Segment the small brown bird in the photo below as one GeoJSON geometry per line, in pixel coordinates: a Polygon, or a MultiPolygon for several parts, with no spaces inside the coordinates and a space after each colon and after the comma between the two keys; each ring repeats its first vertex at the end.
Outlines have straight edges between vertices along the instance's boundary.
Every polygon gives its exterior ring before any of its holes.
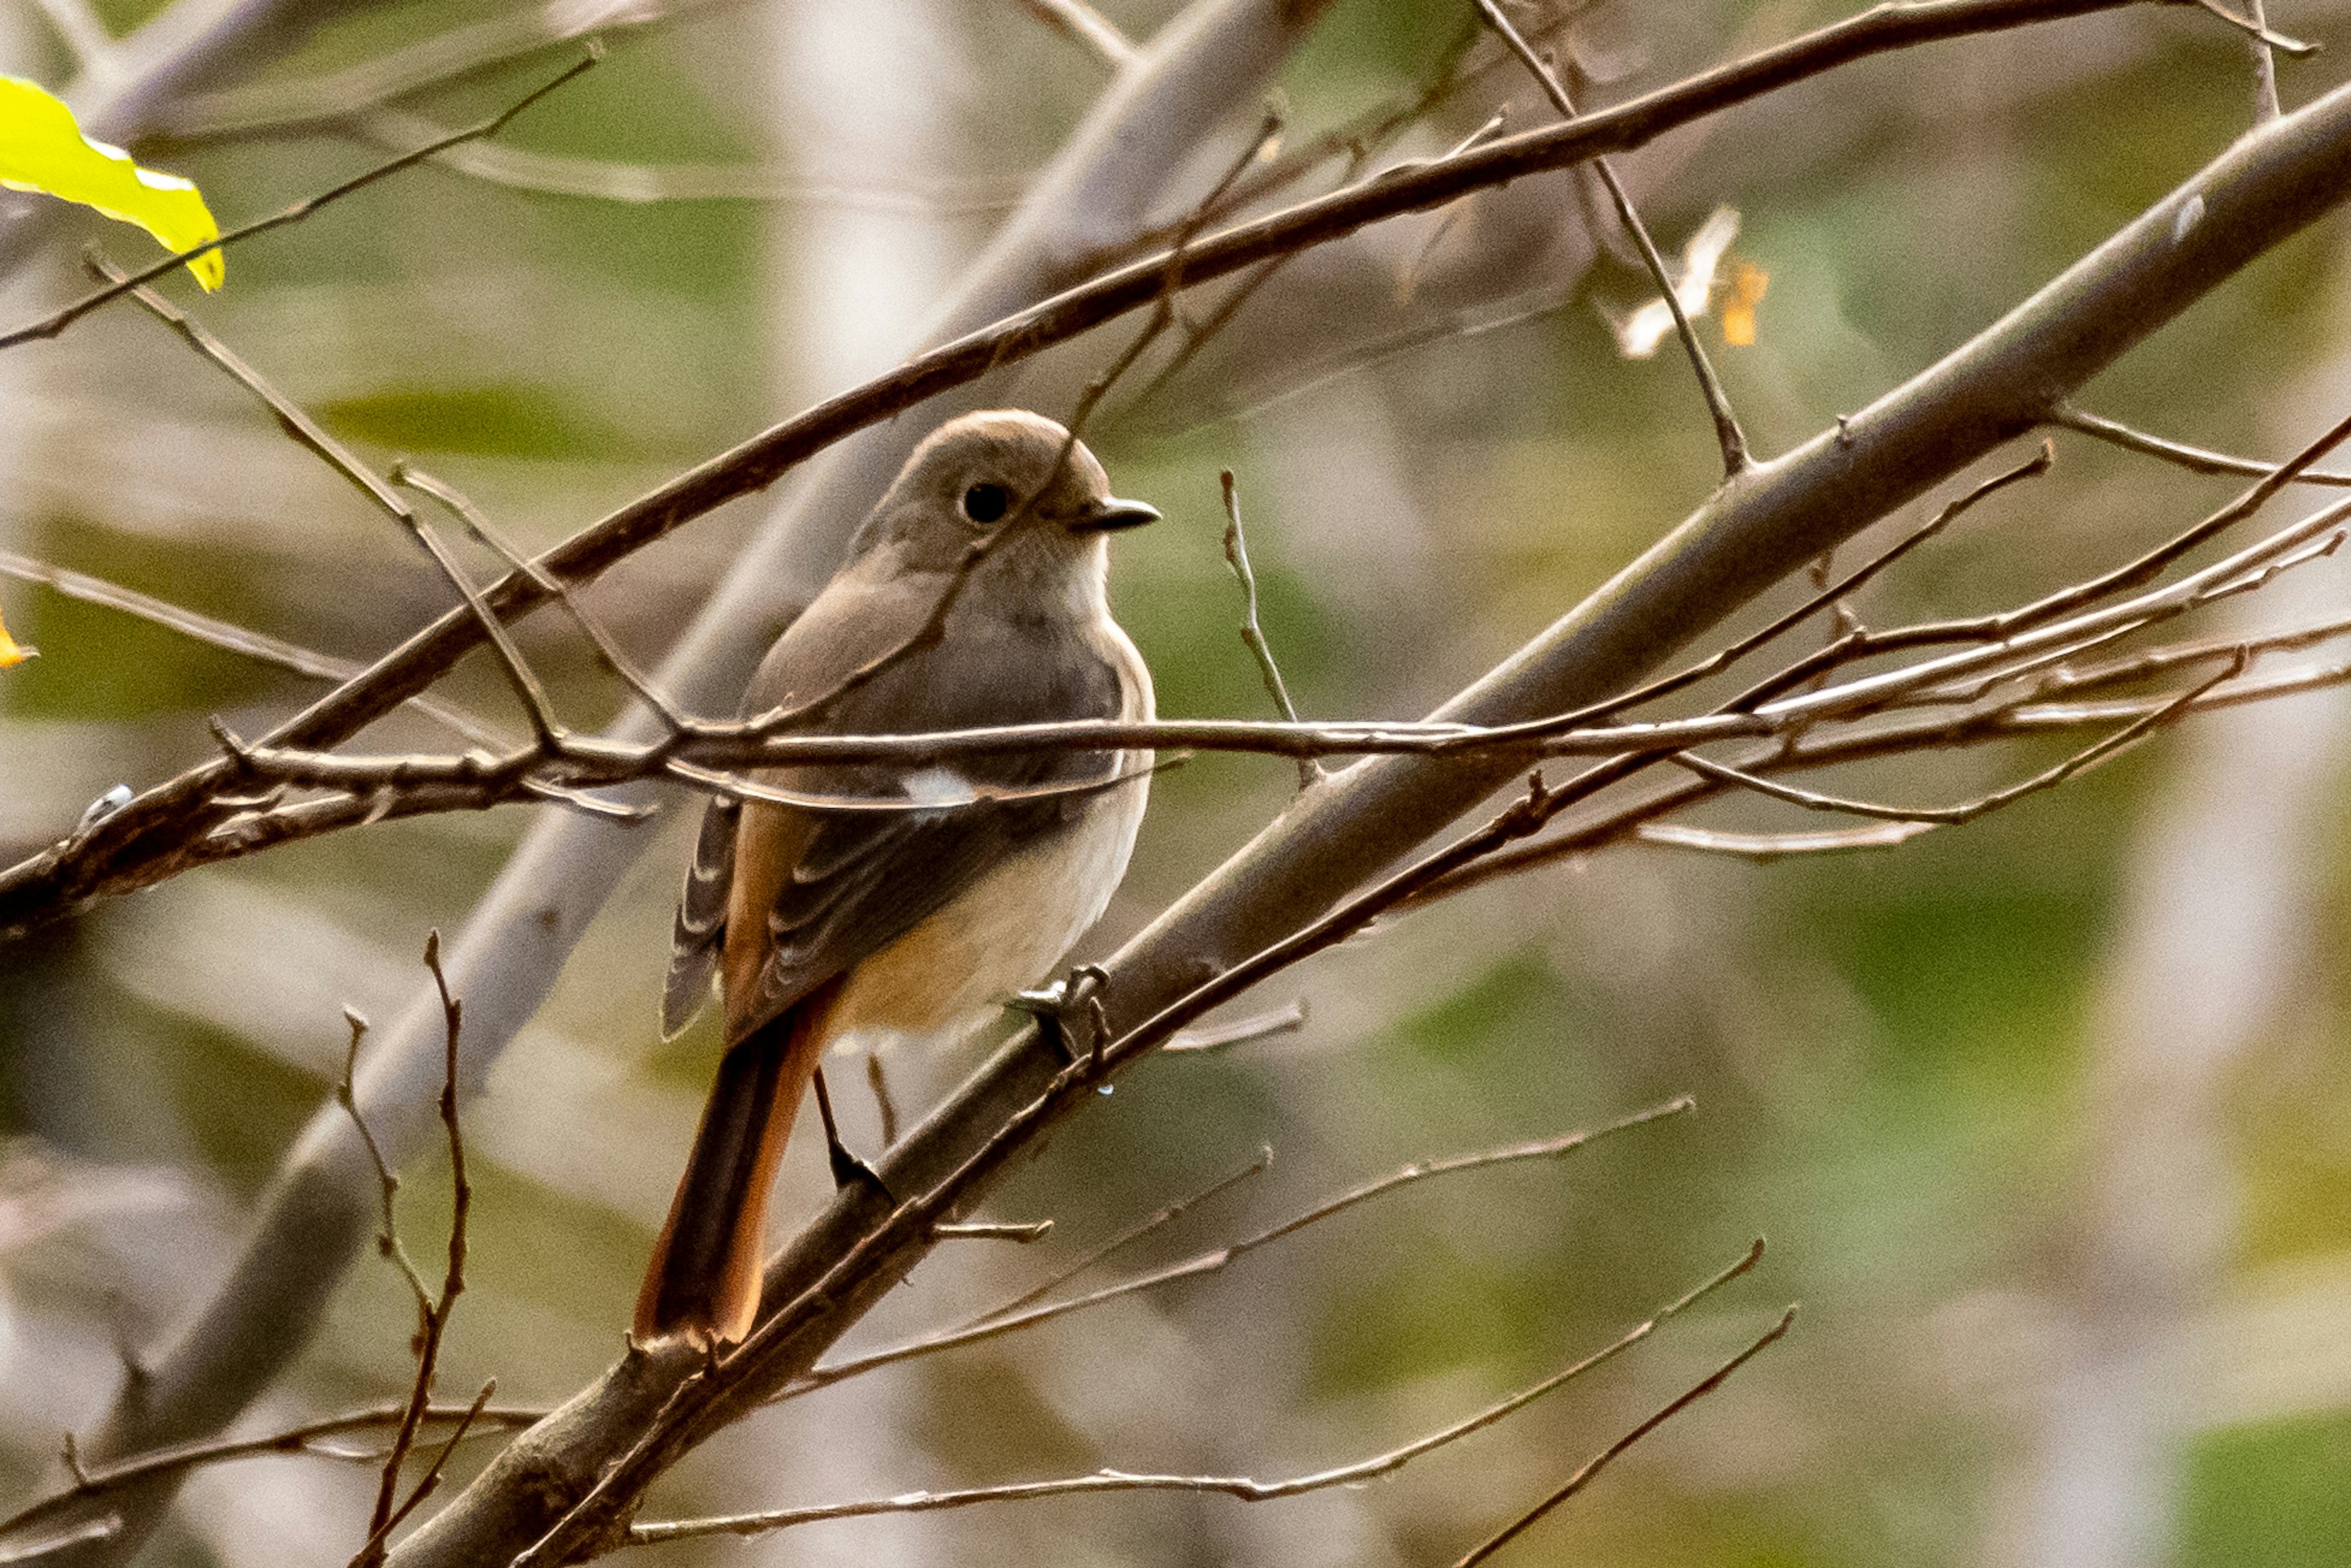
{"type": "MultiPolygon", "coordinates": [[[[925,1033],[1042,978],[1103,910],[1123,875],[1145,804],[1148,753],[1038,750],[962,757],[934,766],[826,765],[760,770],[752,783],[795,796],[909,804],[899,810],[831,809],[767,799],[714,799],[706,811],[677,917],[663,1016],[668,1035],[690,1023],[717,977],[724,1002],[726,1051],[670,1215],[653,1254],[635,1312],[636,1334],[738,1343],[757,1315],[768,1193],[802,1093],[814,1082],[837,1183],[875,1180],[839,1140],[820,1067],[827,1045],[855,1030],[925,1033]]],[[[955,419],[920,445],[852,539],[846,564],[766,655],[743,700],[746,716],[816,705],[798,732],[878,735],[1087,718],[1147,720],[1155,712],[1148,669],[1108,610],[1106,533],[1156,519],[1152,507],[1113,497],[1101,464],[1059,423],[1026,412],[987,412],[955,419]]]]}

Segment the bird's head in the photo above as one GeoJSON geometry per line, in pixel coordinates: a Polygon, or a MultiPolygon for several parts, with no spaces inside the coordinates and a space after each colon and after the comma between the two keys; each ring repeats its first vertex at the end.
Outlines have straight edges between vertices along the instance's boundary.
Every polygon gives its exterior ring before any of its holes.
{"type": "Polygon", "coordinates": [[[932,571],[974,570],[1024,575],[1074,574],[1101,580],[1106,534],[1156,520],[1160,514],[1148,505],[1114,497],[1101,463],[1061,424],[1036,413],[1009,410],[972,413],[947,423],[919,445],[860,532],[853,548],[859,555],[886,544],[901,568],[932,571]],[[973,563],[975,546],[986,552],[973,563]]]}

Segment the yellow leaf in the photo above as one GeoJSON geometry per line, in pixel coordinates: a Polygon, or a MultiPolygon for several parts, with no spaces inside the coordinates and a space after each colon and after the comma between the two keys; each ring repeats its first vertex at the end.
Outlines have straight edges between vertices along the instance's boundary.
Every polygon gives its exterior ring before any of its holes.
{"type": "Polygon", "coordinates": [[[0,623],[0,670],[23,663],[37,654],[37,649],[16,643],[7,632],[5,623],[0,623]]]}
{"type": "MultiPolygon", "coordinates": [[[[94,208],[105,216],[141,226],[172,252],[185,251],[219,236],[219,227],[195,186],[184,178],[140,167],[121,150],[85,139],[67,105],[30,81],[0,76],[0,186],[43,193],[94,208]]],[[[221,252],[214,251],[188,262],[188,268],[207,291],[220,287],[225,270],[221,252]]]]}
{"type": "Polygon", "coordinates": [[[1756,307],[1764,297],[1768,287],[1768,273],[1750,263],[1742,261],[1738,264],[1722,312],[1722,329],[1726,342],[1734,346],[1752,346],[1756,340],[1756,307]]]}

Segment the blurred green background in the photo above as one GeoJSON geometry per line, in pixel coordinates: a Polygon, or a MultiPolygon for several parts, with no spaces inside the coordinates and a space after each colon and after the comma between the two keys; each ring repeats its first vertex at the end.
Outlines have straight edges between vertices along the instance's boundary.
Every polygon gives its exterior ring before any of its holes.
{"type": "MultiPolygon", "coordinates": [[[[1133,1268],[1233,1239],[1396,1165],[1593,1125],[1687,1092],[1701,1107],[1571,1159],[1421,1185],[1175,1291],[842,1386],[730,1431],[663,1486],[654,1513],[748,1508],[1113,1468],[1283,1476],[1376,1453],[1585,1354],[1768,1236],[1762,1267],[1591,1379],[1376,1486],[1255,1507],[1220,1497],[1060,1500],[653,1551],[672,1562],[1392,1564],[1449,1562],[1799,1300],[1798,1330],[1498,1561],[1824,1568],[1876,1563],[2315,1567],[2351,1559],[2351,1018],[2346,1018],[2343,698],[2324,694],[2194,724],[2067,788],[1888,852],[1764,865],[1623,846],[1411,914],[1277,980],[1236,1013],[1303,998],[1302,1031],[1138,1071],[990,1204],[994,1217],[1055,1219],[1045,1243],[944,1248],[859,1333],[863,1346],[970,1313],[1270,1145],[1273,1166],[1134,1249],[1133,1268]]],[[[473,169],[425,168],[236,251],[200,317],[367,458],[414,457],[537,546],[898,357],[1110,74],[1015,0],[737,0],[611,29],[607,64],[523,120],[473,169]]],[[[1219,545],[1218,468],[1238,472],[1273,644],[1309,716],[1417,716],[1566,611],[1708,493],[1716,459],[1685,363],[1624,359],[1607,325],[1648,290],[1585,232],[1572,181],[1553,175],[1372,234],[1270,287],[1188,371],[1107,409],[1089,442],[1167,522],[1119,544],[1113,593],[1173,716],[1265,713],[1219,545]]],[[[183,877],[0,950],[0,1480],[11,1499],[55,1483],[57,1435],[97,1420],[122,1375],[114,1346],[160,1342],[227,1268],[243,1216],[341,1067],[344,1003],[386,1019],[415,998],[425,931],[455,928],[527,823],[517,810],[373,827],[183,877]]],[[[1668,249],[1723,204],[1744,214],[1733,256],[1770,274],[1755,346],[1710,345],[1759,452],[1795,445],[1960,344],[2249,128],[2253,69],[2241,36],[2190,7],[2141,8],[1858,65],[1669,139],[1623,167],[1668,249]]],[[[0,361],[0,544],[348,657],[372,656],[448,601],[414,548],[153,320],[120,306],[0,361]]],[[[709,1027],[659,1045],[653,1008],[694,803],[684,795],[475,1110],[474,1260],[442,1386],[553,1403],[611,1359],[717,1047],[709,1027]]],[[[208,752],[207,715],[251,735],[312,687],[29,584],[0,578],[0,613],[42,657],[0,676],[0,849],[31,852],[114,782],[141,787],[208,752]]],[[[552,46],[374,107],[288,116],[304,86],[506,11],[451,3],[351,5],[158,114],[137,150],[199,183],[230,222],[326,185],[408,136],[488,113],[572,57],[552,46]]],[[[2277,455],[2341,415],[2351,376],[2342,220],[2284,245],[2088,388],[2085,405],[2199,444],[2277,455]]],[[[2126,558],[2233,491],[2062,434],[2054,473],[1991,504],[1861,597],[1871,622],[1995,609],[2126,558]]],[[[364,1535],[366,1469],[278,1458],[204,1474],[148,1562],[340,1563],[364,1535]]],[[[1843,14],[1815,3],[1521,8],[1610,102],[1843,14]]],[[[1418,90],[1463,37],[1467,5],[1340,0],[1280,78],[1290,145],[1418,90]]],[[[1202,757],[1160,778],[1129,882],[1087,952],[1105,951],[1248,839],[1295,785],[1284,761],[1202,757]]],[[[256,1428],[405,1388],[409,1307],[391,1272],[366,1259],[256,1428]]],[[[623,643],[652,660],[771,503],[755,497],[643,552],[586,597],[623,643]]],[[[1458,89],[1377,155],[1441,152],[1507,100],[1517,126],[1548,110],[1482,42],[1458,89]]],[[[1900,800],[1959,800],[2054,758],[2032,748],[1927,758],[1831,781],[1900,800]]],[[[143,260],[129,230],[61,218],[14,275],[10,319],[64,296],[82,241],[143,260]]],[[[619,696],[563,624],[542,616],[523,639],[575,724],[611,718],[619,696]]],[[[1004,394],[1059,415],[1124,338],[1115,329],[1004,383],[1004,394]]],[[[2346,582],[2330,562],[2226,612],[2241,626],[2342,614],[2346,582]]],[[[73,66],[36,5],[0,12],[8,69],[57,85],[73,66]]],[[[437,1249],[447,1180],[430,1161],[402,1188],[410,1248],[437,1249]]],[[[2273,25],[2342,50],[2351,16],[2338,0],[2277,0],[2273,25]]],[[[903,1109],[918,1112],[971,1064],[890,1059],[903,1109]]],[[[779,1232],[827,1196],[820,1147],[788,1158],[779,1232]]],[[[495,667],[476,655],[446,689],[520,733],[495,667]]],[[[2280,67],[2289,110],[2341,79],[2326,54],[2280,67]]],[[[1784,807],[1730,802],[1713,825],[1817,827],[1784,807]]],[[[1104,0],[1117,26],[1147,38],[1172,7],[1104,0]]],[[[440,744],[406,716],[371,743],[440,744]]],[[[1200,155],[1196,193],[1248,129],[1200,155]]]]}

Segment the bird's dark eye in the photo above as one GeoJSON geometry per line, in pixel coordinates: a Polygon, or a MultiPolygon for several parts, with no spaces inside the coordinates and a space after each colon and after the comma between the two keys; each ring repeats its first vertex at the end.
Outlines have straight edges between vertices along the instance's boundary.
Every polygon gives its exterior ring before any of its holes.
{"type": "Polygon", "coordinates": [[[962,498],[962,508],[967,518],[977,523],[991,523],[1002,517],[1009,507],[1009,496],[1004,487],[994,484],[983,483],[974,485],[966,491],[962,498]]]}

